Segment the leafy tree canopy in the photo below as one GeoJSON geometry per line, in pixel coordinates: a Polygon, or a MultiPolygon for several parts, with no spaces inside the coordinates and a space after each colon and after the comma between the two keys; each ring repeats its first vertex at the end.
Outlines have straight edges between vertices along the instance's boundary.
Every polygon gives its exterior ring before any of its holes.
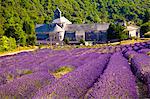
{"type": "Polygon", "coordinates": [[[22,45],[34,44],[35,39],[35,32],[34,30],[35,24],[50,23],[53,19],[54,12],[53,14],[53,12],[56,8],[58,6],[62,12],[63,13],[61,14],[74,23],[93,23],[110,22],[114,22],[114,21],[119,19],[121,20],[132,21],[140,25],[149,21],[149,16],[150,18],[149,11],[150,4],[149,0],[0,0],[0,37],[5,36],[15,38],[17,44],[22,45]]]}

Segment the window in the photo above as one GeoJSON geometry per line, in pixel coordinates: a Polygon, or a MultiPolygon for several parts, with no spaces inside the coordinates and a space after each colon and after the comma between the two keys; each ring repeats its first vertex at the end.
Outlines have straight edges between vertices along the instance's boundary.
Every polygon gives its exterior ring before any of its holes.
{"type": "Polygon", "coordinates": [[[76,41],[76,37],[75,32],[65,32],[65,37],[63,37],[69,39],[69,41],[76,41]]]}
{"type": "Polygon", "coordinates": [[[97,36],[96,33],[95,34],[92,30],[91,32],[86,32],[85,35],[85,40],[88,41],[94,41],[95,40],[97,36]]]}

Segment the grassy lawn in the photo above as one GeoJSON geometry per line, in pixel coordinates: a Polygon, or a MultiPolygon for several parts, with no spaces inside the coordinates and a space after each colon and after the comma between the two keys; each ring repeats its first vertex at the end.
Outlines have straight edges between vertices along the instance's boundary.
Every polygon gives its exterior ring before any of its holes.
{"type": "Polygon", "coordinates": [[[17,48],[10,51],[0,52],[0,56],[11,55],[16,54],[22,52],[31,51],[33,51],[39,48],[36,46],[32,46],[28,47],[26,46],[24,47],[17,47],[17,48]]]}

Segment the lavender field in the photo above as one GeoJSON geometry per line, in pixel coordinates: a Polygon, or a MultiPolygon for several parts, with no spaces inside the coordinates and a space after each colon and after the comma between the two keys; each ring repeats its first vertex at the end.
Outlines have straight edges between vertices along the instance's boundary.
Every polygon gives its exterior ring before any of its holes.
{"type": "Polygon", "coordinates": [[[31,52],[23,52],[15,55],[7,56],[0,57],[0,99],[141,99],[150,97],[150,55],[149,57],[150,51],[150,42],[144,42],[142,43],[136,43],[132,45],[126,45],[110,46],[98,48],[79,48],[71,50],[59,50],[45,49],[41,49],[31,52]]]}

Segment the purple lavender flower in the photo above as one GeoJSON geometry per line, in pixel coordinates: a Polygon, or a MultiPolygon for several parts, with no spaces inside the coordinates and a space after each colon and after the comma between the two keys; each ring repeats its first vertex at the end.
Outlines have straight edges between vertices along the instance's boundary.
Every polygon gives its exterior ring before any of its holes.
{"type": "Polygon", "coordinates": [[[137,52],[147,54],[150,52],[150,49],[145,49],[147,48],[143,49],[142,49],[137,52]]]}
{"type": "Polygon", "coordinates": [[[1,86],[0,87],[0,97],[3,99],[7,99],[5,98],[12,99],[16,98],[19,99],[23,99],[28,98],[28,99],[35,95],[35,93],[43,87],[47,85],[50,85],[55,79],[52,75],[47,72],[38,72],[36,73],[35,73],[23,76],[22,77],[17,79],[13,81],[8,83],[1,86]]]}
{"type": "Polygon", "coordinates": [[[109,63],[106,69],[103,74],[94,85],[88,92],[85,98],[90,99],[108,99],[112,98],[117,99],[121,98],[122,99],[135,99],[139,98],[137,96],[136,89],[135,78],[132,73],[130,69],[130,67],[127,60],[119,53],[115,53],[111,58],[109,63]]]}
{"type": "Polygon", "coordinates": [[[76,99],[81,97],[85,94],[89,87],[90,88],[92,86],[95,81],[101,74],[107,63],[109,59],[110,55],[101,55],[101,56],[87,64],[78,68],[72,72],[67,74],[58,80],[55,84],[48,86],[42,90],[40,90],[38,94],[34,97],[34,99],[41,98],[57,98],[61,99],[66,98],[72,98],[76,99]]]}

